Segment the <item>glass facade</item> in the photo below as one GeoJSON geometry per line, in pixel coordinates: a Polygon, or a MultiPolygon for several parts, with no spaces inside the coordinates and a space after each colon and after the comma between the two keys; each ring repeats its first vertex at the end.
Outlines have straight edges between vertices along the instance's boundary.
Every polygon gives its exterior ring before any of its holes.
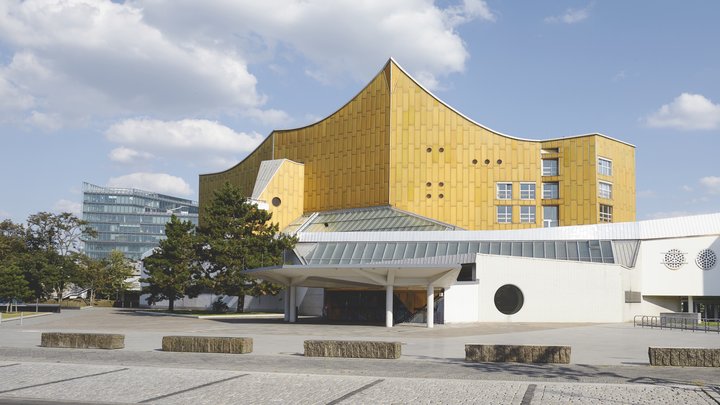
{"type": "Polygon", "coordinates": [[[164,238],[165,225],[173,214],[183,221],[190,221],[197,226],[198,220],[198,202],[141,190],[125,188],[109,188],[83,183],[83,219],[89,222],[89,226],[95,229],[98,234],[96,238],[85,240],[85,251],[88,256],[98,259],[106,258],[112,250],[121,250],[129,259],[139,260],[144,253],[157,246],[160,240],[164,238]]]}

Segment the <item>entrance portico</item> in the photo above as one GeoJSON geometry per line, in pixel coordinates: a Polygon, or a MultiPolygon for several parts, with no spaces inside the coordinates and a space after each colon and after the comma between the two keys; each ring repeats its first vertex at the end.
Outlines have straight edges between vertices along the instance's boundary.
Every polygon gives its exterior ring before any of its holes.
{"type": "Polygon", "coordinates": [[[325,288],[361,288],[376,289],[383,286],[386,292],[385,313],[386,327],[393,327],[393,298],[394,288],[415,288],[426,289],[428,298],[426,312],[427,327],[432,328],[434,324],[434,288],[447,288],[454,284],[461,267],[457,264],[405,264],[389,265],[375,264],[366,266],[354,264],[355,265],[286,265],[274,267],[256,269],[248,271],[251,276],[279,284],[284,285],[286,289],[285,319],[290,322],[295,322],[297,317],[296,308],[296,296],[295,292],[297,287],[325,288]]]}

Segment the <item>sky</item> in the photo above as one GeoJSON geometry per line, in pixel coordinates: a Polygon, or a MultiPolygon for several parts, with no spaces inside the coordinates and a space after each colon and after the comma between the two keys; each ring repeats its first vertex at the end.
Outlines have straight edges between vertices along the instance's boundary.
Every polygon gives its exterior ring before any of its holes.
{"type": "Polygon", "coordinates": [[[391,57],[440,99],[477,122],[495,130],[521,138],[542,139],[598,132],[636,145],[637,220],[720,212],[720,23],[720,1],[679,2],[666,0],[609,1],[393,0],[279,0],[257,1],[213,0],[1,0],[0,5],[0,218],[21,222],[37,211],[81,213],[82,183],[143,189],[197,200],[199,174],[225,170],[240,161],[273,130],[306,126],[332,113],[358,93],[391,57]]]}

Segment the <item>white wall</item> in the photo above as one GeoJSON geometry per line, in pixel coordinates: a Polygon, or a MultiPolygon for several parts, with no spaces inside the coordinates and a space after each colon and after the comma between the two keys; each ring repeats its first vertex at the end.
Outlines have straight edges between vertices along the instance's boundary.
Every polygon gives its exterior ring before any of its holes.
{"type": "Polygon", "coordinates": [[[479,322],[479,306],[478,302],[479,296],[479,282],[460,282],[444,290],[444,323],[456,323],[479,322]]]}
{"type": "Polygon", "coordinates": [[[642,271],[642,294],[649,296],[720,296],[720,263],[710,270],[703,270],[698,267],[695,262],[698,252],[704,249],[712,249],[720,261],[720,239],[716,236],[653,240],[642,241],[636,267],[642,271]],[[684,253],[686,263],[677,270],[671,270],[663,264],[665,253],[672,249],[677,249],[684,253]]]}
{"type": "Polygon", "coordinates": [[[479,284],[479,321],[490,322],[620,322],[625,321],[623,313],[624,300],[623,271],[630,271],[618,265],[498,256],[477,255],[477,272],[479,284]],[[524,305],[520,311],[513,315],[506,315],[497,310],[494,303],[494,296],[499,287],[506,284],[513,284],[521,290],[524,296],[524,305]]]}

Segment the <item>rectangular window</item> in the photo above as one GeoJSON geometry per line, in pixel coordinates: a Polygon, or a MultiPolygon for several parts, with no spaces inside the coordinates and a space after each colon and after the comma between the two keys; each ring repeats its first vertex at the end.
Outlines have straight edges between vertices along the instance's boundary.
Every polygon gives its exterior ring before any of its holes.
{"type": "Polygon", "coordinates": [[[534,206],[521,206],[520,209],[520,222],[523,223],[535,223],[536,221],[536,207],[534,206]]]}
{"type": "Polygon", "coordinates": [[[497,222],[500,223],[512,223],[512,206],[497,206],[497,222]]]}
{"type": "Polygon", "coordinates": [[[504,200],[508,200],[512,199],[512,183],[497,183],[497,199],[504,200]]]}
{"type": "Polygon", "coordinates": [[[534,200],[536,197],[536,187],[535,183],[521,183],[520,186],[520,198],[524,200],[534,200]]]}
{"type": "Polygon", "coordinates": [[[599,198],[610,199],[612,199],[612,184],[603,182],[599,182],[599,187],[598,194],[599,198]]]}
{"type": "Polygon", "coordinates": [[[558,171],[558,159],[542,159],[542,176],[557,176],[559,172],[558,171]]]}
{"type": "Polygon", "coordinates": [[[543,227],[555,227],[559,226],[559,206],[543,206],[543,227]]]}
{"type": "Polygon", "coordinates": [[[598,158],[598,173],[602,175],[611,176],[612,176],[612,161],[608,159],[602,158],[598,158]]]}
{"type": "Polygon", "coordinates": [[[600,207],[600,211],[599,218],[600,222],[612,222],[613,208],[612,206],[606,205],[601,204],[599,207],[600,207]]]}
{"type": "Polygon", "coordinates": [[[553,183],[543,183],[543,199],[558,199],[559,197],[559,183],[555,182],[551,182],[553,183]]]}

